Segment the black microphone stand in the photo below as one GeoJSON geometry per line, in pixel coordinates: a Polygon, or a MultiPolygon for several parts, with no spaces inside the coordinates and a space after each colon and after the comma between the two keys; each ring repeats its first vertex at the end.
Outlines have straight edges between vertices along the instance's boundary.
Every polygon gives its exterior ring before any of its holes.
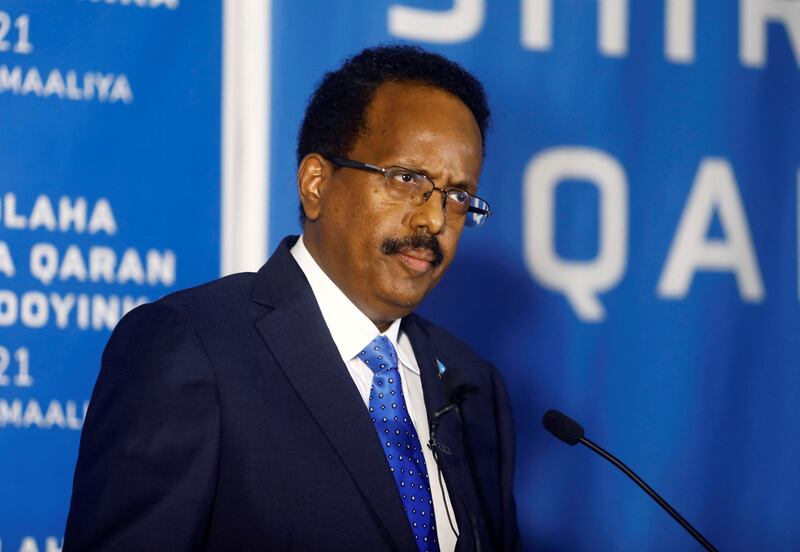
{"type": "Polygon", "coordinates": [[[644,481],[621,461],[598,445],[581,435],[579,442],[591,449],[620,469],[652,498],[708,551],[717,552],[717,549],[698,531],[644,481]]]}

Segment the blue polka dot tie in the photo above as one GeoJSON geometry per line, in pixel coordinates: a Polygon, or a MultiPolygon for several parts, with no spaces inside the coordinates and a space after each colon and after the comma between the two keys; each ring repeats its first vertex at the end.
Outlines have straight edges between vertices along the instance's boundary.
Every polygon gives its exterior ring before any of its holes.
{"type": "Polygon", "coordinates": [[[407,516],[420,551],[439,552],[428,474],[420,442],[408,412],[402,390],[395,348],[385,335],[379,335],[358,355],[374,374],[369,398],[369,412],[396,483],[407,516]]]}

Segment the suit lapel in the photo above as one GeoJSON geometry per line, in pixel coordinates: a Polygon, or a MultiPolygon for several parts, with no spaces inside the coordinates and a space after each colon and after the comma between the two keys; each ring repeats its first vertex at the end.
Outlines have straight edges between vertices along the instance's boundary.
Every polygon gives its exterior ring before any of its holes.
{"type": "MultiPolygon", "coordinates": [[[[475,490],[463,442],[463,429],[457,412],[453,409],[439,416],[436,443],[450,451],[438,453],[438,463],[447,484],[447,489],[454,509],[459,530],[458,550],[476,550],[475,538],[486,542],[487,534],[482,518],[480,503],[475,490]]],[[[458,368],[449,364],[449,359],[438,350],[417,322],[416,317],[412,315],[404,319],[403,329],[410,339],[419,368],[429,424],[433,424],[435,414],[452,403],[452,391],[460,385],[470,383],[459,379],[460,374],[458,368]],[[441,362],[447,367],[447,371],[440,377],[437,360],[441,362]]],[[[429,477],[434,481],[435,473],[433,465],[429,468],[429,477]]],[[[440,520],[436,523],[441,526],[446,520],[440,520]]]]}
{"type": "Polygon", "coordinates": [[[417,549],[392,476],[363,402],[331,337],[309,285],[288,251],[292,243],[285,239],[265,267],[259,272],[253,292],[253,301],[275,308],[255,322],[257,329],[293,387],[338,454],[365,498],[397,547],[402,550],[417,549]]]}

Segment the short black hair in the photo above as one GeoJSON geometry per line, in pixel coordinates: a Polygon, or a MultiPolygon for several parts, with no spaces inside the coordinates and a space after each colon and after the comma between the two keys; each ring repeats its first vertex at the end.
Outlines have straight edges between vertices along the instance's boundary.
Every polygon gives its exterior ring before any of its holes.
{"type": "Polygon", "coordinates": [[[485,136],[490,123],[490,112],[484,88],[478,79],[457,63],[442,56],[414,46],[402,45],[383,45],[366,49],[348,59],[336,70],[326,73],[310,98],[299,133],[296,152],[298,165],[308,153],[318,153],[329,159],[335,157],[346,157],[366,123],[366,111],[378,87],[384,83],[393,81],[418,83],[440,89],[460,99],[471,111],[480,130],[483,150],[485,154],[485,136]]]}

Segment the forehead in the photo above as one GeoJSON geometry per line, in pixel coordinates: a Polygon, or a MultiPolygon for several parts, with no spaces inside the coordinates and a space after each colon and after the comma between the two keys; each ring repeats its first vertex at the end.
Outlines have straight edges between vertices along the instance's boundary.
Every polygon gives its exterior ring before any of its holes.
{"type": "Polygon", "coordinates": [[[413,162],[422,165],[426,169],[465,173],[461,176],[477,179],[482,162],[482,140],[477,122],[468,107],[456,96],[435,87],[409,82],[387,82],[378,87],[367,109],[365,125],[350,153],[356,159],[377,164],[400,164],[413,162]]]}

